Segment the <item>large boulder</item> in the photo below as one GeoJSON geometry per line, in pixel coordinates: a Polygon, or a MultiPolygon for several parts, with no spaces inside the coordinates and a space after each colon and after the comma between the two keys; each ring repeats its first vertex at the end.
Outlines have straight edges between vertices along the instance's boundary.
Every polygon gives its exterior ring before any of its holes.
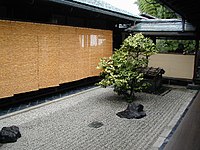
{"type": "Polygon", "coordinates": [[[10,143],[18,141],[16,140],[21,137],[21,134],[18,127],[16,126],[11,126],[9,127],[3,127],[1,131],[0,132],[0,143],[10,143]]]}
{"type": "Polygon", "coordinates": [[[146,116],[146,114],[143,109],[145,107],[141,104],[135,103],[131,103],[130,105],[129,103],[126,109],[126,110],[119,112],[115,115],[119,116],[121,118],[134,119],[132,118],[138,119],[142,118],[146,116]]]}

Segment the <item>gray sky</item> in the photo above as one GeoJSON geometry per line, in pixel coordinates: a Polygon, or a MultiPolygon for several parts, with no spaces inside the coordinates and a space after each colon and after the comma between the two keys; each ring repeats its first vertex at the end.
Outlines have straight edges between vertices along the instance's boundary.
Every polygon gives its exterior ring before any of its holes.
{"type": "Polygon", "coordinates": [[[123,9],[127,11],[132,13],[133,14],[139,15],[138,14],[140,13],[138,9],[138,6],[135,4],[133,3],[138,0],[103,0],[108,3],[109,3],[118,8],[123,9]]]}

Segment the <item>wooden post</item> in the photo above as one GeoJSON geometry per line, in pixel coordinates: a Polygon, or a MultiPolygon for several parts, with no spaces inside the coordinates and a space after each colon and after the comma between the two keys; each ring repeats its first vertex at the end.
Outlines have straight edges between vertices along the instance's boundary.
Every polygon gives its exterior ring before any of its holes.
{"type": "Polygon", "coordinates": [[[197,73],[198,67],[199,63],[198,65],[199,54],[198,49],[199,51],[199,38],[196,38],[195,41],[195,54],[194,67],[193,80],[193,82],[194,84],[197,77],[197,73]]]}
{"type": "Polygon", "coordinates": [[[153,42],[156,46],[156,36],[154,37],[152,37],[153,42]]]}

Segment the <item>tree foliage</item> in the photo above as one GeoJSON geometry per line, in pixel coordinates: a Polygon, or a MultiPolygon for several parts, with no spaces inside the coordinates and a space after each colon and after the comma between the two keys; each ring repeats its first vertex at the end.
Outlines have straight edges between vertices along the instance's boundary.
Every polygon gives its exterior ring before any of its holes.
{"type": "Polygon", "coordinates": [[[183,45],[182,51],[183,49],[183,53],[187,54],[191,54],[194,53],[195,49],[195,41],[193,40],[172,40],[160,39],[156,41],[156,45],[157,47],[160,51],[161,52],[165,53],[176,52],[177,48],[178,50],[179,44],[181,44],[183,45]]]}
{"type": "Polygon", "coordinates": [[[140,33],[137,34],[128,36],[123,42],[123,43],[119,49],[115,51],[115,52],[111,57],[107,58],[102,58],[98,66],[98,69],[102,69],[100,75],[103,79],[97,84],[103,87],[105,87],[113,85],[114,87],[114,91],[118,93],[119,95],[123,95],[129,100],[133,100],[135,91],[140,91],[145,88],[147,84],[143,82],[143,75],[140,70],[142,68],[147,66],[148,62],[148,57],[153,54],[157,52],[155,44],[154,44],[150,38],[146,38],[140,33]]]}
{"type": "Polygon", "coordinates": [[[177,18],[176,14],[170,10],[160,4],[155,0],[137,0],[137,3],[139,7],[139,9],[141,13],[145,13],[149,14],[158,18],[164,19],[177,18]]]}

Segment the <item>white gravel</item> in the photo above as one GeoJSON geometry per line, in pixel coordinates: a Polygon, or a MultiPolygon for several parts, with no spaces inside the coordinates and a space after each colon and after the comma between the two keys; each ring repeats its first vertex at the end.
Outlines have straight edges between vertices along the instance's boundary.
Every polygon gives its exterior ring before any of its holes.
{"type": "Polygon", "coordinates": [[[185,103],[189,104],[197,92],[196,90],[182,89],[174,89],[165,95],[161,96],[157,95],[141,93],[136,94],[137,98],[136,101],[144,105],[144,109],[148,115],[141,119],[131,119],[119,118],[116,113],[123,110],[127,107],[127,103],[119,96],[114,93],[112,88],[101,88],[97,87],[86,91],[59,99],[55,101],[34,107],[15,113],[5,116],[0,117],[0,127],[14,125],[19,126],[22,136],[16,143],[12,143],[0,145],[0,150],[78,150],[145,150],[152,149],[152,147],[166,127],[185,103]],[[102,122],[104,125],[99,128],[92,128],[87,126],[94,121],[102,122]]]}

